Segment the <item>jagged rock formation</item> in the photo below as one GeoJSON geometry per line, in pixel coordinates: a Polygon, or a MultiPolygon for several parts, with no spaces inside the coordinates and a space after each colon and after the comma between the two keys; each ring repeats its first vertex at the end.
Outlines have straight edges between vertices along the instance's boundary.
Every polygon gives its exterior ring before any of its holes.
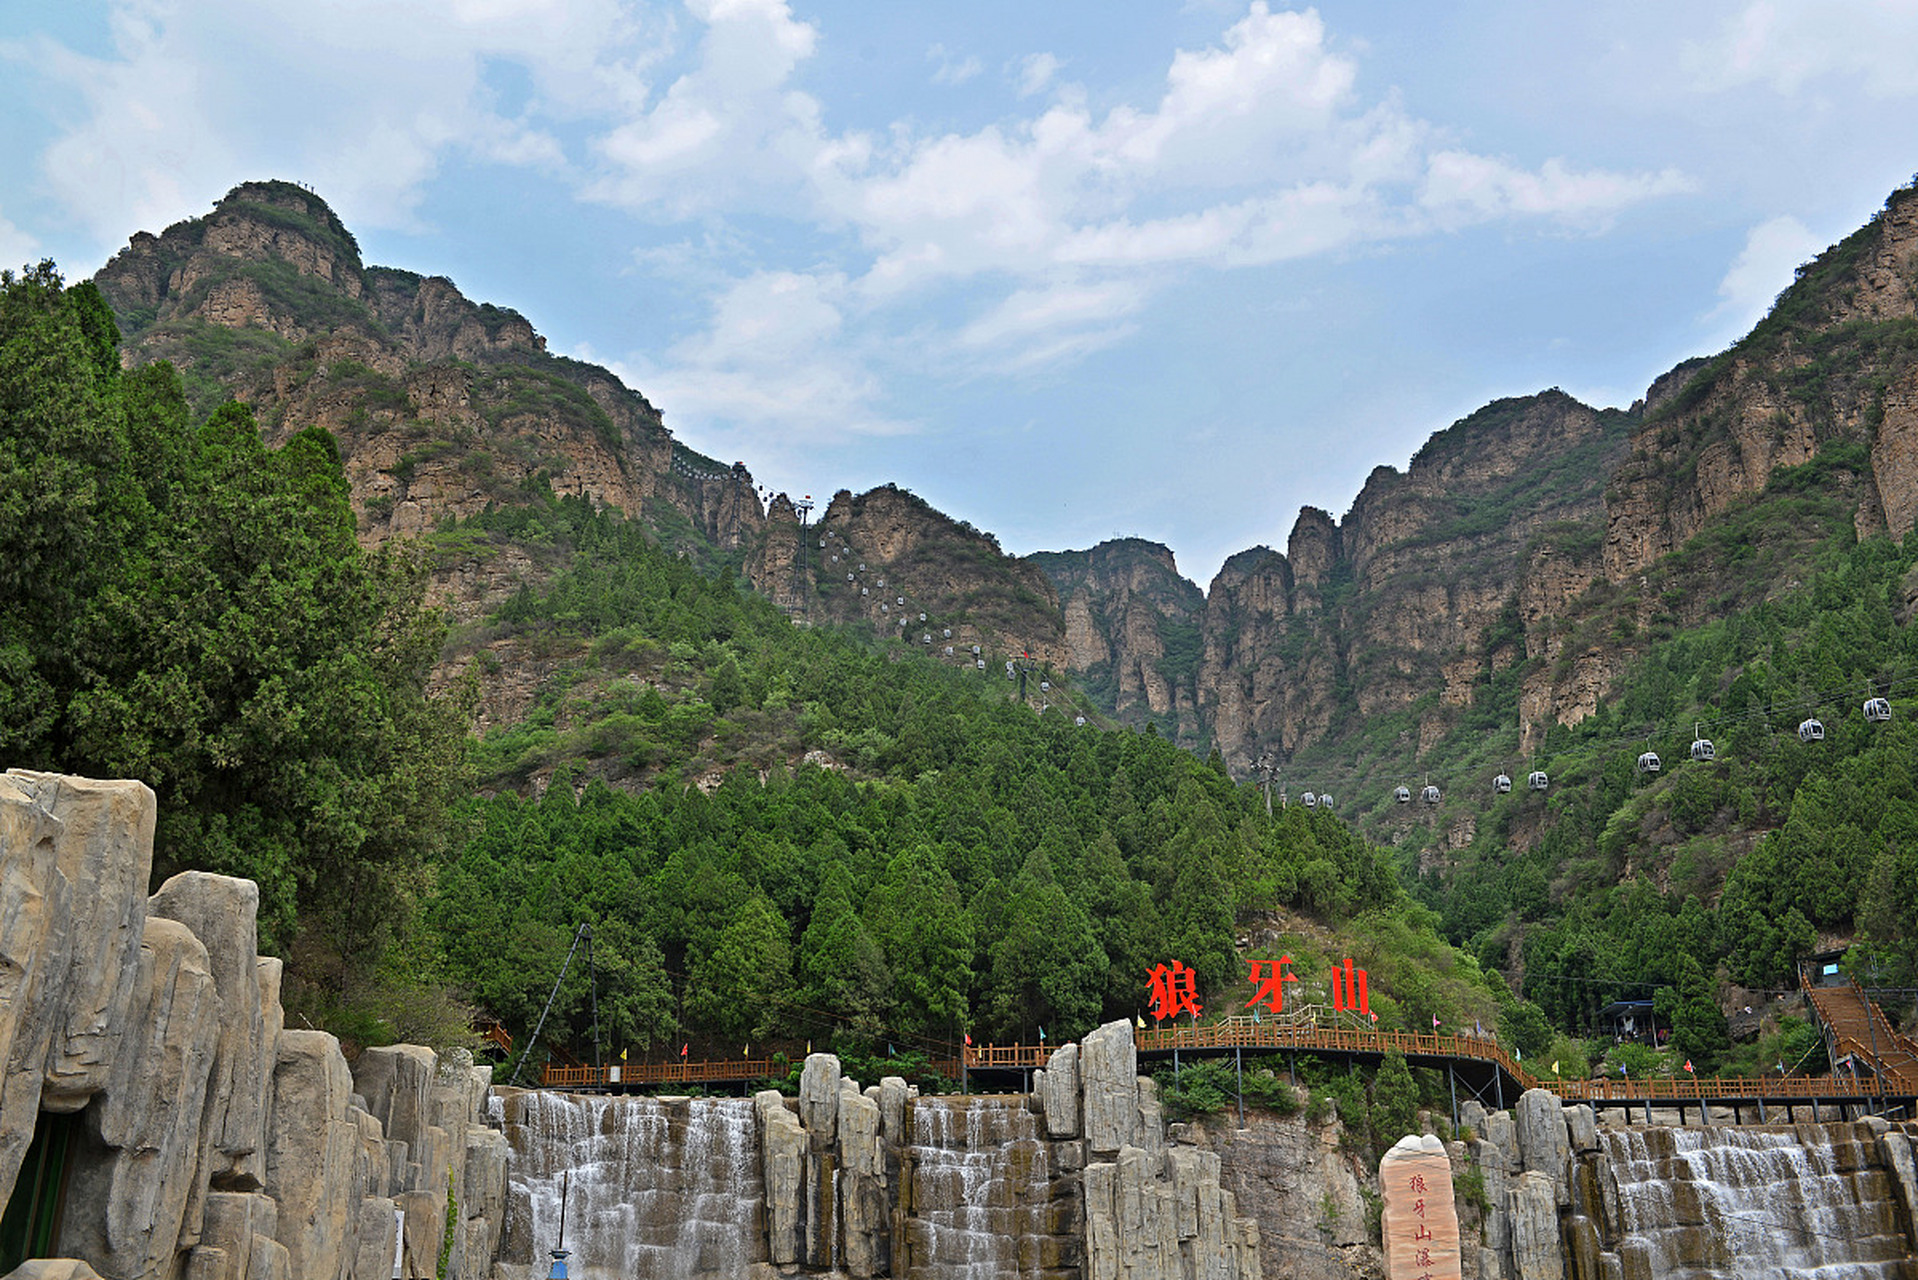
{"type": "Polygon", "coordinates": [[[1171,549],[1139,539],[1121,539],[1081,552],[1045,552],[1027,558],[1049,576],[1061,599],[1069,663],[1096,696],[1120,715],[1137,710],[1176,728],[1196,724],[1193,681],[1200,659],[1200,626],[1207,600],[1196,586],[1178,574],[1171,549]]]}
{"type": "Polygon", "coordinates": [[[1034,662],[1064,669],[1070,658],[1056,590],[1046,576],[1029,562],[1005,555],[992,536],[941,514],[916,496],[889,484],[857,496],[843,489],[802,533],[794,506],[782,496],[772,502],[764,533],[747,558],[746,571],[755,588],[806,622],[870,626],[880,635],[905,639],[941,662],[972,668],[983,657],[989,675],[1005,655],[1029,654],[1034,662]]]}
{"type": "MultiPolygon", "coordinates": [[[[538,484],[640,517],[653,503],[675,512],[715,548],[737,548],[755,539],[763,519],[757,488],[742,465],[728,469],[674,442],[653,405],[602,367],[551,355],[529,322],[514,311],[468,301],[448,279],[362,264],[354,237],[319,197],[287,182],[254,182],[235,187],[205,218],[182,221],[159,235],[141,232],[94,277],[125,332],[124,358],[134,365],[165,357],[177,363],[202,411],[230,395],[251,402],[272,442],[318,424],[339,440],[363,542],[432,530],[441,520],[520,500],[525,485],[538,484]]],[[[474,565],[455,565],[466,574],[469,602],[495,599],[514,584],[511,575],[474,592],[474,565]]]]}
{"type": "Polygon", "coordinates": [[[1068,600],[1068,633],[1087,637],[1072,647],[1099,688],[1101,663],[1123,673],[1145,694],[1145,707],[1175,714],[1181,740],[1216,745],[1242,771],[1264,753],[1282,759],[1326,739],[1335,725],[1419,707],[1410,745],[1416,753],[1437,741],[1495,672],[1525,658],[1534,636],[1543,653],[1555,617],[1593,582],[1605,480],[1623,456],[1630,415],[1596,411],[1557,391],[1497,402],[1434,436],[1402,473],[1383,466],[1374,472],[1342,522],[1313,507],[1300,512],[1284,553],[1257,547],[1228,559],[1202,599],[1175,586],[1168,552],[1136,541],[1103,544],[1089,552],[1038,557],[1068,600]],[[1193,662],[1182,645],[1196,623],[1200,646],[1193,662]],[[1087,622],[1073,632],[1074,603],[1087,622]]]}
{"type": "MultiPolygon", "coordinates": [[[[479,1122],[491,1069],[413,1046],[368,1050],[351,1070],[332,1035],[282,1028],[280,961],[255,954],[256,885],[199,871],[178,874],[147,898],[154,825],[154,795],[139,782],[102,782],[13,769],[0,778],[0,1192],[9,1201],[28,1164],[65,1157],[65,1195],[48,1211],[54,1251],[111,1280],[388,1280],[397,1259],[407,1280],[436,1277],[451,1203],[461,1206],[447,1276],[478,1280],[490,1275],[504,1186],[503,1138],[479,1122]]],[[[52,1280],[61,1269],[44,1260],[33,1271],[52,1280]]]]}

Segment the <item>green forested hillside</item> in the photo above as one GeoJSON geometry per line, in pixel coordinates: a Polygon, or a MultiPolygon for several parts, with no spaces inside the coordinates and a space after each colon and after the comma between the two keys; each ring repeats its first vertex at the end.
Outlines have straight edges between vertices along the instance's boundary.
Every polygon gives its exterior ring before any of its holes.
{"type": "Polygon", "coordinates": [[[279,450],[265,449],[247,407],[229,403],[200,420],[190,414],[179,376],[165,364],[122,373],[112,315],[89,283],[66,288],[49,263],[20,277],[0,272],[0,728],[5,764],[145,780],[157,793],[156,876],[195,866],[258,880],[263,944],[280,952],[304,942],[330,958],[316,969],[372,965],[394,939],[449,832],[450,805],[465,788],[459,710],[424,693],[444,628],[421,604],[422,579],[403,555],[362,553],[332,440],[322,431],[301,432],[279,450]]]}
{"type": "MultiPolygon", "coordinates": [[[[421,602],[421,567],[403,553],[365,553],[357,543],[338,452],[318,429],[268,450],[246,406],[230,402],[197,419],[171,365],[121,371],[113,319],[91,285],[66,288],[50,266],[0,281],[0,660],[8,684],[0,721],[6,763],[147,780],[160,797],[156,874],[200,866],[261,882],[263,946],[289,957],[289,1007],[358,1041],[458,1034],[447,990],[528,1031],[579,924],[592,925],[602,1031],[627,1050],[679,1040],[718,1053],[751,1039],[826,1040],[854,1049],[1079,1034],[1101,1019],[1140,1011],[1148,967],[1175,958],[1196,968],[1210,1014],[1243,1008],[1246,956],[1288,955],[1314,989],[1332,960],[1348,953],[1373,970],[1374,1004],[1389,1026],[1495,1017],[1496,997],[1473,963],[1438,940],[1433,913],[1407,898],[1386,861],[1330,814],[1267,810],[1257,791],[1150,733],[1112,732],[1018,700],[1011,684],[852,635],[799,626],[724,570],[706,574],[619,515],[529,489],[515,508],[441,525],[421,553],[475,559],[510,548],[544,565],[536,581],[456,636],[450,653],[484,663],[503,644],[540,657],[548,673],[527,716],[470,741],[458,697],[426,693],[447,629],[421,602]]],[[[582,974],[564,990],[550,1035],[584,1043],[595,1002],[582,974]]]]}
{"type": "MultiPolygon", "coordinates": [[[[1426,876],[1417,891],[1444,914],[1448,933],[1490,965],[1525,974],[1524,991],[1567,1025],[1582,1024],[1607,1000],[1678,982],[1687,956],[1748,987],[1792,987],[1796,960],[1834,939],[1863,941],[1853,961],[1888,985],[1909,984],[1918,973],[1918,807],[1918,636],[1907,623],[1909,585],[1918,539],[1856,541],[1837,533],[1802,564],[1794,587],[1652,644],[1621,684],[1621,694],[1575,728],[1555,728],[1535,763],[1552,777],[1550,794],[1490,795],[1490,766],[1467,786],[1482,815],[1474,842],[1451,865],[1426,876]],[[1866,722],[1861,704],[1887,695],[1895,716],[1887,725],[1866,722]],[[1716,750],[1711,763],[1689,759],[1694,727],[1716,750]],[[1800,742],[1797,726],[1815,717],[1825,730],[1822,742],[1800,742]],[[1659,774],[1642,773],[1636,761],[1649,748],[1661,756],[1659,774]]],[[[1786,486],[1752,506],[1801,528],[1804,511],[1786,486]]]]}
{"type": "MultiPolygon", "coordinates": [[[[836,1037],[853,1047],[954,1041],[1074,1037],[1104,1018],[1141,1012],[1147,968],[1175,957],[1199,970],[1212,1012],[1240,1010],[1249,991],[1234,943],[1261,914],[1295,908],[1323,928],[1268,937],[1310,978],[1324,972],[1334,937],[1370,965],[1387,1025],[1494,1016],[1494,1001],[1473,966],[1437,942],[1431,915],[1406,899],[1387,863],[1332,815],[1292,808],[1269,818],[1259,793],[1152,733],[1108,732],[1016,701],[1008,682],[950,669],[913,651],[795,625],[773,605],[659,550],[637,526],[570,500],[484,516],[436,535],[463,550],[509,534],[571,553],[572,565],[507,602],[475,637],[569,654],[530,717],[479,742],[482,774],[499,792],[472,805],[477,832],[445,865],[429,909],[455,982],[514,1026],[531,1024],[580,922],[594,926],[601,1028],[627,1047],[836,1037]],[[519,792],[533,778],[546,785],[536,801],[519,792]]],[[[559,1012],[567,1035],[586,1038],[593,1007],[584,977],[569,984],[559,1012]]]]}

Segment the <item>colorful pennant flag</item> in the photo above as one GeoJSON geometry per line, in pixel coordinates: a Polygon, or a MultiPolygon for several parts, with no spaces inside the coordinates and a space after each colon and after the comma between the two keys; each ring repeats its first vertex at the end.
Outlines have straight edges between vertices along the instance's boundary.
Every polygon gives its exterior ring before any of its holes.
{"type": "Polygon", "coordinates": [[[682,1043],[682,1048],[680,1056],[683,1058],[687,1058],[689,1047],[689,1043],[682,1043]]]}
{"type": "Polygon", "coordinates": [[[1688,1058],[1684,1064],[1684,1069],[1689,1073],[1695,1073],[1692,1061],[1688,1058]]]}
{"type": "Polygon", "coordinates": [[[1046,1033],[1044,1028],[1041,1025],[1038,1030],[1038,1036],[1041,1043],[1046,1042],[1046,1033]]]}
{"type": "Polygon", "coordinates": [[[1555,1076],[1559,1075],[1560,1068],[1560,1064],[1559,1060],[1555,1060],[1552,1065],[1552,1071],[1555,1076]]]}
{"type": "Polygon", "coordinates": [[[964,1035],[964,1042],[965,1046],[970,1047],[973,1045],[972,1039],[968,1033],[964,1035]]]}
{"type": "Polygon", "coordinates": [[[1440,1020],[1435,1014],[1431,1020],[1433,1028],[1437,1028],[1441,1025],[1440,1020]]]}

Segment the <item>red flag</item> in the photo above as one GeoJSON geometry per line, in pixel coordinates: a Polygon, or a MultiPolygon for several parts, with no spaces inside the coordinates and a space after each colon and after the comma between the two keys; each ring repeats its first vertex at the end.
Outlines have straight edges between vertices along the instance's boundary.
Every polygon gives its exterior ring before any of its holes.
{"type": "Polygon", "coordinates": [[[1689,1073],[1693,1073],[1694,1069],[1693,1065],[1689,1057],[1684,1064],[1684,1069],[1689,1073]]]}
{"type": "Polygon", "coordinates": [[[964,1045],[971,1048],[973,1041],[968,1032],[964,1037],[964,1045]]]}
{"type": "Polygon", "coordinates": [[[681,1053],[682,1059],[688,1055],[689,1043],[683,1043],[681,1053]]]}

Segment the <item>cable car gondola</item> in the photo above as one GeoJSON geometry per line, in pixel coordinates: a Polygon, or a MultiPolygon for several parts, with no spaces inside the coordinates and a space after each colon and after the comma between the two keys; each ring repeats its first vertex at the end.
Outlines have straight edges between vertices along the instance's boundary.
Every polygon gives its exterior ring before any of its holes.
{"type": "Polygon", "coordinates": [[[1547,791],[1549,784],[1549,777],[1545,771],[1535,770],[1528,775],[1528,785],[1531,790],[1542,792],[1547,791]]]}
{"type": "Polygon", "coordinates": [[[1309,791],[1303,792],[1302,801],[1303,805],[1308,808],[1316,808],[1318,803],[1318,799],[1314,792],[1309,791]]]}
{"type": "Polygon", "coordinates": [[[1712,741],[1699,735],[1697,727],[1695,724],[1695,738],[1690,747],[1690,758],[1696,762],[1710,762],[1715,760],[1715,746],[1712,741]]]}
{"type": "Polygon", "coordinates": [[[1504,773],[1499,773],[1493,781],[1494,792],[1498,794],[1506,794],[1512,791],[1512,779],[1504,773]]]}
{"type": "Polygon", "coordinates": [[[1441,802],[1442,794],[1439,787],[1428,783],[1422,790],[1421,795],[1423,802],[1429,805],[1436,805],[1441,802]]]}
{"type": "Polygon", "coordinates": [[[1637,769],[1641,774],[1652,775],[1659,773],[1662,767],[1661,760],[1655,752],[1647,750],[1639,756],[1637,762],[1637,769]]]}
{"type": "Polygon", "coordinates": [[[1409,803],[1412,798],[1411,791],[1406,786],[1400,786],[1394,790],[1394,798],[1396,802],[1402,804],[1409,803]]]}
{"type": "Polygon", "coordinates": [[[1885,723],[1891,721],[1892,715],[1890,703],[1883,697],[1874,697],[1867,700],[1863,705],[1862,711],[1865,719],[1872,723],[1885,723]]]}
{"type": "Polygon", "coordinates": [[[1329,810],[1334,807],[1334,796],[1330,793],[1321,793],[1319,800],[1320,806],[1329,810]]]}
{"type": "Polygon", "coordinates": [[[1825,729],[1821,722],[1815,718],[1808,718],[1798,726],[1798,735],[1802,743],[1809,743],[1821,741],[1825,738],[1825,729]]]}

